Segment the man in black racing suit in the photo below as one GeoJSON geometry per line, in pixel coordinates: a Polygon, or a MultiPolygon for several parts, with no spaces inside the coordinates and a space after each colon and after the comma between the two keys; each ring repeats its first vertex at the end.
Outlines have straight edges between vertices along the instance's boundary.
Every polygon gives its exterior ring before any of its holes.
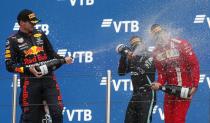
{"type": "Polygon", "coordinates": [[[150,57],[150,53],[146,48],[145,44],[143,43],[141,38],[137,36],[133,36],[130,40],[131,48],[131,52],[126,56],[122,55],[119,61],[118,73],[120,76],[124,75],[129,72],[130,72],[133,86],[134,90],[133,91],[132,97],[128,105],[125,118],[125,123],[150,123],[152,119],[152,111],[156,101],[156,95],[154,91],[150,89],[149,85],[155,80],[155,69],[152,57],[150,57]]]}
{"type": "MultiPolygon", "coordinates": [[[[45,34],[41,31],[34,29],[35,24],[39,22],[34,13],[30,10],[24,9],[18,15],[17,19],[20,26],[19,31],[15,34],[9,37],[6,42],[5,59],[6,67],[9,72],[20,73],[21,94],[20,92],[19,102],[21,106],[22,112],[21,116],[20,123],[42,123],[41,115],[44,115],[41,113],[43,111],[43,107],[42,103],[44,99],[47,102],[52,120],[53,123],[62,123],[63,121],[62,111],[63,109],[62,99],[59,87],[56,81],[55,75],[54,75],[53,71],[45,71],[45,76],[41,71],[36,70],[35,66],[40,66],[45,64],[55,59],[64,59],[65,63],[71,64],[73,60],[69,57],[64,58],[56,54],[56,53],[53,49],[51,44],[45,34]]],[[[53,67],[53,70],[55,70],[63,64],[58,64],[53,67]]]]}

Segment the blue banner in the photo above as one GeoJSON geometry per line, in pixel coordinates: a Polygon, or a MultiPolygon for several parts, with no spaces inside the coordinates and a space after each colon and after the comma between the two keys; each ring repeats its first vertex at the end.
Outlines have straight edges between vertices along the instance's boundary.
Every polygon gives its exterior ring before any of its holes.
{"type": "MultiPolygon", "coordinates": [[[[115,47],[121,43],[127,44],[130,37],[134,35],[141,36],[149,47],[155,47],[149,35],[149,31],[152,24],[157,23],[165,26],[173,35],[187,40],[191,43],[200,63],[200,82],[198,90],[193,98],[190,108],[187,115],[187,123],[210,123],[210,96],[209,92],[210,88],[210,59],[209,55],[210,51],[208,42],[210,38],[210,25],[209,0],[166,0],[112,0],[37,0],[5,0],[1,2],[0,14],[1,20],[0,26],[1,28],[0,40],[1,51],[0,74],[1,89],[0,104],[0,122],[3,123],[11,122],[12,102],[12,78],[13,74],[6,71],[4,60],[5,44],[7,37],[16,32],[19,28],[16,18],[19,11],[26,8],[33,10],[41,21],[35,28],[43,30],[48,37],[57,53],[62,56],[75,56],[74,63],[70,65],[63,65],[60,69],[55,72],[60,86],[63,99],[64,107],[63,114],[65,123],[71,122],[75,123],[80,122],[101,123],[105,123],[106,107],[106,70],[112,70],[111,97],[111,123],[123,123],[125,116],[125,112],[133,89],[129,75],[122,77],[118,76],[117,71],[119,56],[115,51],[115,47]]],[[[157,103],[153,110],[153,123],[164,123],[163,100],[163,93],[158,91],[157,103]]],[[[18,105],[17,120],[19,120],[20,113],[20,108],[18,105]]],[[[21,90],[18,87],[18,92],[21,90]]]]}

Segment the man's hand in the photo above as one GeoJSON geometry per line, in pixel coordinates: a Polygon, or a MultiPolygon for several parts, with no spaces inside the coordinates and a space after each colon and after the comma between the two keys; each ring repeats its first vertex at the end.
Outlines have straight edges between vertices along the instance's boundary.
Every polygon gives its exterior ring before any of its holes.
{"type": "Polygon", "coordinates": [[[67,64],[69,64],[73,63],[73,59],[70,57],[65,57],[65,60],[67,64]]]}
{"type": "Polygon", "coordinates": [[[192,97],[195,93],[197,89],[198,88],[194,87],[191,89],[190,96],[191,94],[190,99],[192,99],[192,97]]]}
{"type": "Polygon", "coordinates": [[[42,73],[37,71],[34,66],[33,66],[29,68],[30,72],[34,75],[39,78],[43,76],[42,73]]]}
{"type": "Polygon", "coordinates": [[[159,86],[163,86],[160,84],[161,83],[155,82],[151,84],[151,89],[153,90],[157,90],[161,87],[159,86]]]}
{"type": "Polygon", "coordinates": [[[133,57],[133,53],[132,52],[128,52],[127,56],[128,60],[131,60],[133,57]]]}

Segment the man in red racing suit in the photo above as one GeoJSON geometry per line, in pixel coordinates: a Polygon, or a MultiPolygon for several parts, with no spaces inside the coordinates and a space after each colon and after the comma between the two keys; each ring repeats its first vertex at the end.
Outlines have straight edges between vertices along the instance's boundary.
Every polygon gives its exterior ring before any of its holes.
{"type": "MultiPolygon", "coordinates": [[[[153,56],[156,68],[157,68],[158,74],[158,78],[157,83],[153,84],[152,89],[156,90],[161,86],[166,84],[169,85],[173,85],[192,88],[192,89],[191,93],[194,94],[198,86],[199,78],[200,74],[199,69],[199,63],[193,50],[191,46],[188,42],[189,41],[178,39],[171,39],[170,36],[167,36],[167,32],[165,30],[161,29],[160,25],[156,24],[154,24],[151,29],[151,30],[153,34],[153,38],[156,42],[156,48],[153,52],[153,56]]],[[[188,109],[189,108],[192,96],[188,99],[184,99],[180,97],[176,97],[172,95],[165,93],[164,101],[164,105],[165,123],[185,123],[185,120],[188,109]]]]}

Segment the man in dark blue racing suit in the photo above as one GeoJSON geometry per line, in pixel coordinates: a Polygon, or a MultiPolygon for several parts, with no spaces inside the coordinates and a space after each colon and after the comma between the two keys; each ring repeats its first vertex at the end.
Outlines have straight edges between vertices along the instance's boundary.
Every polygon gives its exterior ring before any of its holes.
{"type": "Polygon", "coordinates": [[[41,31],[34,29],[34,27],[39,21],[31,10],[23,9],[18,15],[17,19],[20,26],[19,31],[15,34],[9,37],[6,42],[5,57],[5,61],[6,67],[9,72],[14,72],[20,74],[20,82],[21,86],[20,101],[22,112],[20,123],[42,123],[41,118],[42,113],[39,112],[43,111],[42,101],[45,100],[49,106],[50,115],[51,115],[53,123],[63,123],[62,109],[63,110],[62,98],[60,94],[60,90],[55,77],[53,71],[60,67],[63,63],[55,64],[51,70],[46,67],[45,64],[52,61],[56,59],[62,59],[68,64],[72,63],[72,59],[69,57],[64,58],[56,54],[56,53],[53,49],[51,44],[46,35],[41,31]],[[41,71],[37,71],[36,67],[40,67],[41,71]]]}
{"type": "Polygon", "coordinates": [[[150,89],[149,85],[155,80],[155,68],[152,57],[150,56],[150,52],[146,49],[146,45],[143,43],[141,38],[137,36],[133,36],[130,40],[131,48],[130,47],[131,51],[130,53],[129,51],[127,55],[122,55],[119,61],[118,73],[120,76],[125,75],[125,74],[130,72],[132,81],[133,88],[134,88],[131,100],[129,102],[126,113],[125,119],[124,123],[150,123],[152,119],[152,110],[155,104],[156,98],[155,92],[154,91],[150,89]]]}

